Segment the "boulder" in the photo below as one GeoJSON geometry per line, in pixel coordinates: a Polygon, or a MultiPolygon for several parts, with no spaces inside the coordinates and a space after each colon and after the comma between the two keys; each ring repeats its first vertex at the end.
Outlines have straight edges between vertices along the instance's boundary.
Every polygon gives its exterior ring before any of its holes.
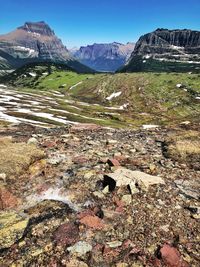
{"type": "Polygon", "coordinates": [[[165,184],[164,180],[160,177],[158,176],[154,176],[138,171],[134,171],[124,168],[118,168],[112,173],[110,173],[104,176],[104,186],[108,186],[109,184],[109,190],[112,191],[116,188],[114,187],[129,186],[130,188],[132,193],[134,193],[136,188],[138,187],[146,192],[149,188],[149,186],[159,184],[165,184]]]}

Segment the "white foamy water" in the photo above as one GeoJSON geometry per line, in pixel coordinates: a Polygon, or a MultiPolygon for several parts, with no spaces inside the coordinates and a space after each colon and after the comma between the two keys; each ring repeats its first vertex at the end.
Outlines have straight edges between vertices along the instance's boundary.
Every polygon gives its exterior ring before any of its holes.
{"type": "Polygon", "coordinates": [[[61,188],[49,188],[48,190],[43,192],[40,194],[29,195],[26,199],[27,205],[34,205],[44,200],[53,200],[62,202],[69,205],[69,207],[76,211],[80,210],[79,209],[78,206],[77,206],[71,202],[71,201],[67,195],[67,193],[63,193],[61,188]]]}

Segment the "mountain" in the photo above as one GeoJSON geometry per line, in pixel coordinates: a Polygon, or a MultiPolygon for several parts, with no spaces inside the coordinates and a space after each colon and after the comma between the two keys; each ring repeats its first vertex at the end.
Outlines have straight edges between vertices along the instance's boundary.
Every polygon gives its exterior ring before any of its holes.
{"type": "Polygon", "coordinates": [[[71,67],[79,72],[89,72],[92,70],[85,66],[84,66],[74,58],[68,50],[63,44],[61,40],[56,36],[54,32],[45,22],[41,21],[42,22],[31,23],[33,22],[26,22],[24,25],[9,33],[4,35],[0,35],[0,69],[15,69],[27,63],[38,62],[51,62],[64,63],[71,67]]]}
{"type": "Polygon", "coordinates": [[[194,31],[185,29],[183,30],[178,30],[158,29],[151,33],[146,34],[140,37],[130,58],[126,65],[120,70],[124,72],[141,71],[169,71],[184,72],[189,71],[200,72],[200,31],[194,31]]]}
{"type": "Polygon", "coordinates": [[[125,63],[130,56],[134,49],[135,44],[134,43],[130,43],[124,44],[113,42],[115,43],[103,44],[97,44],[89,45],[85,47],[80,47],[79,51],[74,49],[71,51],[75,57],[76,58],[83,64],[84,64],[96,70],[97,71],[109,72],[113,72],[125,64],[125,63]]]}

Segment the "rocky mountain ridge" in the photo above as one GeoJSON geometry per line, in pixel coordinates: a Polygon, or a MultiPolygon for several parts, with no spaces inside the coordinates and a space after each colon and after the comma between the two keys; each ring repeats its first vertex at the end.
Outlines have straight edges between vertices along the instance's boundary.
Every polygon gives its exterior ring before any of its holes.
{"type": "Polygon", "coordinates": [[[158,29],[153,32],[144,35],[140,37],[130,58],[128,62],[122,70],[127,71],[141,71],[146,69],[151,71],[156,70],[160,68],[162,70],[165,65],[166,70],[173,71],[180,71],[182,68],[182,71],[199,71],[200,59],[200,31],[196,31],[184,29],[185,30],[178,30],[158,29]]]}
{"type": "Polygon", "coordinates": [[[116,43],[118,42],[112,42],[114,43],[103,44],[99,44],[95,43],[91,45],[80,47],[80,49],[76,51],[72,50],[73,55],[83,64],[84,64],[98,71],[104,71],[113,72],[115,71],[122,66],[123,66],[130,56],[134,48],[135,44],[130,42],[126,44],[116,43]]]}

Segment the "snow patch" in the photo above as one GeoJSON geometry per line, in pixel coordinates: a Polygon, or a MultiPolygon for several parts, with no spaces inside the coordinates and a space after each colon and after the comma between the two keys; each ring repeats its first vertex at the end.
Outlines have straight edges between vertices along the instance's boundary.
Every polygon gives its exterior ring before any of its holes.
{"type": "MultiPolygon", "coordinates": [[[[71,90],[78,86],[79,85],[83,83],[82,81],[80,82],[79,82],[76,84],[70,87],[69,90],[71,90]]],[[[65,84],[65,86],[66,86],[66,85],[65,84]]]]}
{"type": "Polygon", "coordinates": [[[182,86],[182,84],[177,84],[176,86],[177,88],[181,88],[182,86]]]}
{"type": "Polygon", "coordinates": [[[158,125],[142,125],[143,129],[149,129],[158,128],[160,126],[158,125]]]}
{"type": "Polygon", "coordinates": [[[38,75],[35,73],[30,72],[29,75],[33,77],[36,77],[38,75]]]}
{"type": "Polygon", "coordinates": [[[0,87],[3,88],[7,88],[7,86],[3,84],[0,84],[0,87]]]}
{"type": "Polygon", "coordinates": [[[112,99],[117,97],[121,95],[122,92],[115,92],[117,93],[113,93],[108,97],[106,97],[106,100],[110,100],[108,101],[112,100],[112,99]]]}

